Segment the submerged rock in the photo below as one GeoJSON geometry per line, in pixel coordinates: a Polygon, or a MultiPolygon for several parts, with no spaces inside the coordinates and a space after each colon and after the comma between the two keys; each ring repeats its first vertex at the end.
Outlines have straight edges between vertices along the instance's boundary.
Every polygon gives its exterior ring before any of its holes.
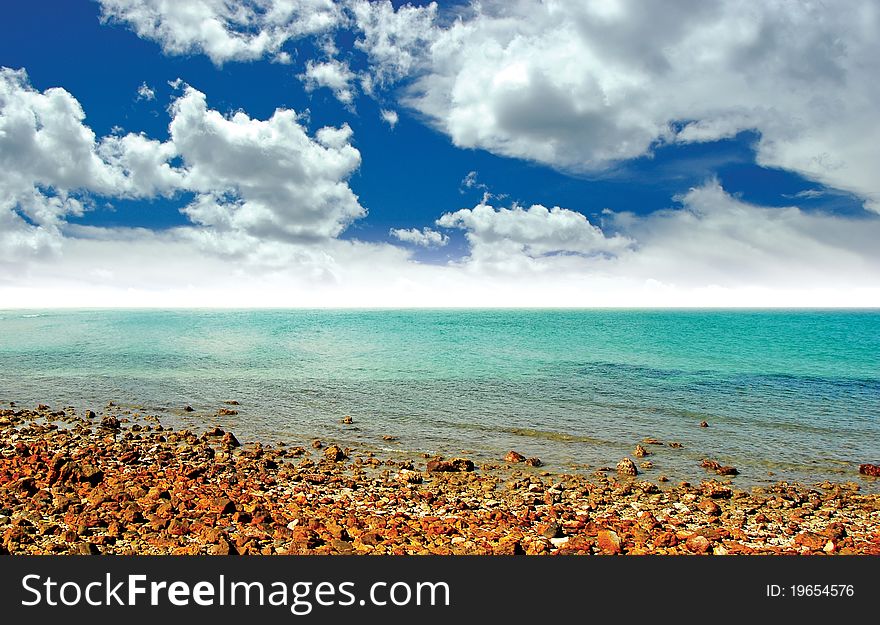
{"type": "Polygon", "coordinates": [[[428,461],[426,469],[429,472],[469,472],[474,470],[474,463],[468,459],[456,458],[451,460],[445,460],[439,459],[428,461]]]}
{"type": "Polygon", "coordinates": [[[504,457],[504,461],[510,463],[520,463],[526,460],[525,456],[515,451],[511,450],[504,457]]]}
{"type": "Polygon", "coordinates": [[[859,473],[868,476],[876,477],[880,477],[880,465],[868,464],[863,464],[859,466],[859,473]]]}

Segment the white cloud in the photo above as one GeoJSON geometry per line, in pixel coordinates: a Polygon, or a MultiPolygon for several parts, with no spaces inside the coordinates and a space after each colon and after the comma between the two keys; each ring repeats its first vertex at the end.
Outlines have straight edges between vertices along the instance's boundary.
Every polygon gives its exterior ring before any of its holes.
{"type": "Polygon", "coordinates": [[[111,134],[99,140],[83,122],[84,113],[76,98],[59,87],[40,92],[31,87],[24,72],[1,68],[0,79],[0,248],[10,259],[59,250],[67,215],[81,215],[85,207],[82,197],[101,196],[112,198],[146,198],[186,191],[196,193],[196,198],[182,210],[200,229],[189,238],[222,253],[268,258],[265,241],[310,244],[338,236],[351,221],[366,214],[346,180],[360,165],[360,153],[350,144],[352,133],[350,126],[321,128],[312,140],[294,111],[278,109],[267,121],[254,119],[242,112],[226,117],[207,107],[205,95],[189,86],[171,106],[170,140],[163,142],[138,134],[111,134]],[[179,157],[183,166],[172,166],[170,162],[179,157]]]}
{"type": "Polygon", "coordinates": [[[299,78],[304,81],[306,90],[310,92],[320,87],[329,88],[340,102],[347,105],[351,105],[356,94],[353,83],[356,76],[345,63],[335,59],[322,62],[316,62],[309,60],[306,64],[305,72],[299,78]]]}
{"type": "Polygon", "coordinates": [[[99,0],[102,10],[102,20],[127,24],[138,36],[157,42],[167,54],[205,53],[217,66],[229,61],[243,61],[275,56],[280,62],[289,62],[289,56],[280,49],[288,41],[302,37],[327,32],[336,27],[342,18],[341,8],[331,0],[249,0],[245,2],[230,2],[226,0],[189,0],[182,2],[167,0],[99,0]]]}
{"type": "Polygon", "coordinates": [[[41,93],[30,86],[26,72],[2,67],[0,71],[0,226],[0,258],[10,259],[57,250],[60,244],[60,226],[66,216],[82,214],[84,205],[75,195],[83,189],[107,195],[119,189],[122,194],[134,194],[131,180],[121,171],[101,158],[95,134],[82,123],[85,116],[79,102],[64,89],[54,87],[41,93]]]}
{"type": "Polygon", "coordinates": [[[154,90],[147,85],[144,81],[139,87],[137,91],[138,95],[136,99],[141,100],[151,101],[155,99],[155,94],[154,90]]]}
{"type": "Polygon", "coordinates": [[[172,104],[171,139],[187,168],[185,187],[201,194],[184,212],[194,221],[218,232],[243,233],[263,239],[303,241],[335,237],[353,220],[366,214],[347,183],[347,179],[360,165],[360,153],[348,143],[352,131],[348,128],[319,130],[318,142],[311,139],[298,121],[295,111],[278,109],[267,121],[253,119],[241,111],[228,118],[207,107],[205,95],[190,87],[172,104]]]}
{"type": "Polygon", "coordinates": [[[867,207],[880,210],[876,173],[880,167],[880,145],[867,130],[876,126],[876,104],[880,99],[880,9],[873,0],[849,0],[845,3],[801,2],[752,2],[748,0],[694,0],[672,3],[646,3],[633,0],[487,1],[465,8],[461,17],[444,25],[435,7],[392,9],[389,3],[356,2],[354,12],[363,35],[358,45],[370,55],[378,81],[413,80],[402,101],[428,117],[460,147],[486,149],[498,154],[541,162],[565,170],[603,169],[623,160],[650,154],[657,143],[713,141],[747,129],[759,130],[758,163],[790,170],[865,198],[867,207]]]}
{"type": "Polygon", "coordinates": [[[393,110],[382,109],[380,112],[380,116],[382,120],[389,125],[392,130],[395,128],[399,121],[399,116],[397,112],[393,110]]]}
{"type": "Polygon", "coordinates": [[[425,227],[421,231],[415,228],[405,229],[396,229],[392,228],[389,233],[392,236],[403,242],[425,247],[439,247],[444,246],[448,243],[449,237],[441,233],[425,227]]]}
{"type": "Polygon", "coordinates": [[[592,257],[603,257],[612,256],[626,249],[632,243],[625,237],[617,235],[608,237],[597,227],[590,223],[583,214],[559,207],[547,208],[540,205],[533,205],[526,209],[515,205],[510,208],[495,208],[486,204],[480,204],[471,209],[464,209],[442,215],[436,222],[440,227],[464,229],[471,248],[471,254],[467,262],[472,265],[482,266],[505,271],[519,271],[525,266],[541,267],[541,259],[573,255],[592,257]]]}

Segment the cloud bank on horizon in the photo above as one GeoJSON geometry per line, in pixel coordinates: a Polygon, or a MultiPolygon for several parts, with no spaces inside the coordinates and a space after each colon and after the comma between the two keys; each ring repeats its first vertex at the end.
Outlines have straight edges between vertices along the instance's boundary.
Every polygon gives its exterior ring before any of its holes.
{"type": "MultiPolygon", "coordinates": [[[[334,124],[312,129],[309,111],[277,106],[266,116],[210,108],[209,94],[168,75],[174,88],[167,106],[167,137],[117,130],[98,137],[79,99],[62,85],[40,90],[23,67],[0,70],[0,306],[533,306],[880,306],[880,144],[873,133],[880,96],[880,7],[870,0],[837,3],[725,0],[648,3],[632,0],[479,2],[474,4],[402,6],[364,0],[196,0],[184,4],[150,0],[99,0],[101,24],[157,44],[165,56],[208,59],[218,73],[228,64],[292,65],[290,88],[314,95],[325,90],[341,103],[344,114],[334,124]],[[477,149],[583,180],[611,174],[670,146],[710,145],[753,131],[755,165],[799,176],[823,188],[791,194],[787,205],[763,205],[729,193],[716,175],[678,191],[665,206],[647,212],[607,208],[596,216],[563,206],[505,201],[505,188],[489,189],[469,168],[461,188],[483,192],[476,205],[450,206],[415,227],[405,215],[381,236],[361,236],[371,219],[358,194],[359,177],[384,153],[362,149],[351,124],[368,109],[365,102],[376,102],[380,127],[393,134],[402,120],[431,127],[464,154],[477,149]],[[106,202],[176,200],[186,223],[165,229],[82,223],[81,218],[106,202]],[[803,203],[826,193],[848,193],[862,204],[856,213],[810,208],[803,203]],[[458,255],[438,263],[431,255],[451,250],[458,255]]],[[[135,99],[153,103],[159,91],[139,79],[135,99]]],[[[412,158],[432,167],[432,153],[413,150],[412,158]]]]}

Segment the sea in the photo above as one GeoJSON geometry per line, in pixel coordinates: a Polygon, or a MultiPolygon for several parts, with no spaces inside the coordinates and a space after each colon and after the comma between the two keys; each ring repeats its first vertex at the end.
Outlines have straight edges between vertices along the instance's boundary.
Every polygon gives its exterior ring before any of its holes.
{"type": "Polygon", "coordinates": [[[866,492],[880,492],[880,480],[858,475],[860,463],[880,463],[880,310],[464,310],[0,310],[0,404],[67,406],[100,412],[110,400],[135,415],[156,415],[166,424],[201,431],[217,424],[246,441],[303,446],[316,437],[389,455],[440,454],[496,463],[510,449],[541,460],[551,472],[591,473],[614,465],[624,456],[653,463],[641,477],[694,482],[712,476],[698,465],[705,457],[739,469],[733,484],[747,489],[779,481],[806,483],[855,481],[866,492]],[[634,446],[648,436],[665,445],[644,445],[652,454],[642,459],[633,457],[634,446]],[[239,414],[216,416],[230,399],[239,414]]]}

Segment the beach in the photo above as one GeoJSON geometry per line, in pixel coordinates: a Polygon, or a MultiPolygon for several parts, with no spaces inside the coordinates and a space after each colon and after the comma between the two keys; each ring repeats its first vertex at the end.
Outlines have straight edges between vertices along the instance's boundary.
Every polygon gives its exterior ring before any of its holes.
{"type": "MultiPolygon", "coordinates": [[[[749,490],[738,488],[728,468],[708,462],[694,465],[690,481],[666,482],[631,468],[683,450],[658,439],[635,440],[628,462],[577,475],[510,453],[492,462],[414,454],[409,459],[381,454],[382,444],[393,442],[391,433],[373,446],[345,447],[331,440],[239,441],[234,433],[215,426],[199,431],[166,427],[157,416],[128,410],[109,402],[101,411],[77,412],[74,408],[9,406],[0,410],[0,554],[213,554],[217,555],[354,554],[525,554],[529,555],[752,554],[880,554],[880,496],[852,481],[791,484],[782,482],[749,490]]],[[[218,413],[235,411],[235,406],[218,407],[218,413]]]]}

